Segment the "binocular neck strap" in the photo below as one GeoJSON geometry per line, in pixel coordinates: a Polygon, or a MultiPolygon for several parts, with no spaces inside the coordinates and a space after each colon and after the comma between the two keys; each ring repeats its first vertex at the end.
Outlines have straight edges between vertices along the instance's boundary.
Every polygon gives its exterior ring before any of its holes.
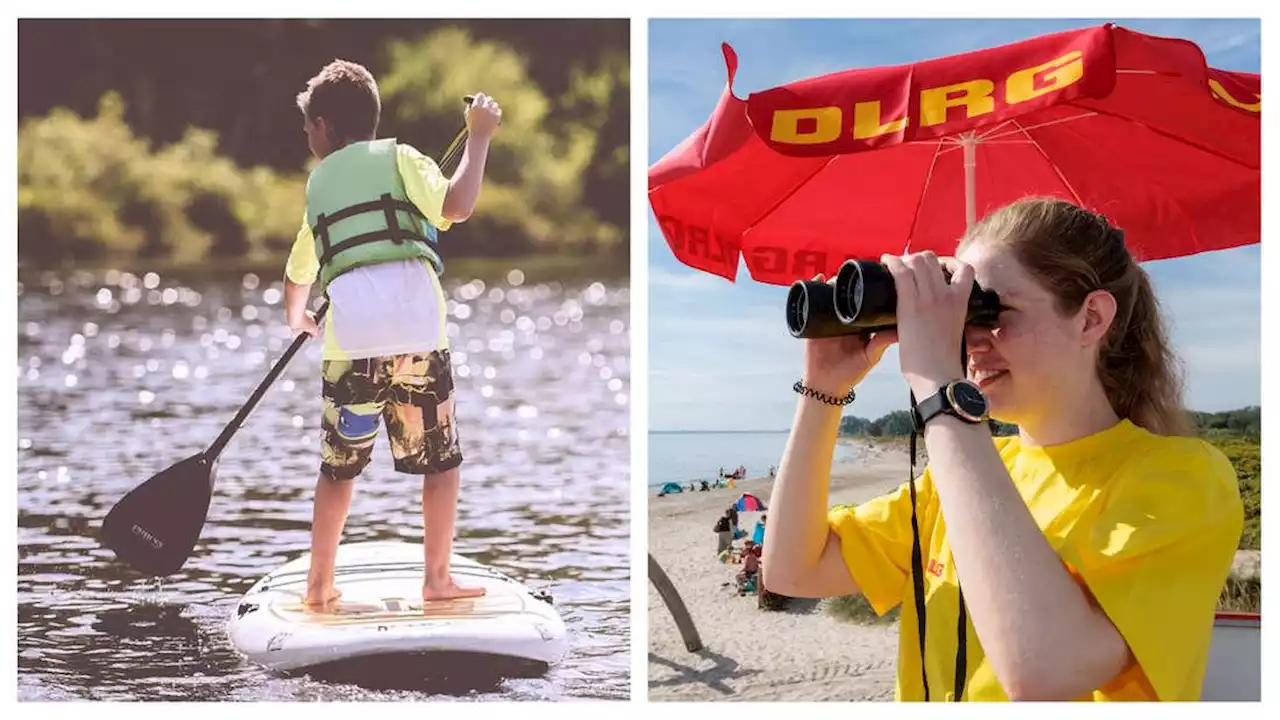
{"type": "MultiPolygon", "coordinates": [[[[912,509],[911,523],[913,536],[912,557],[912,576],[921,665],[921,676],[925,702],[930,701],[926,655],[926,627],[927,623],[925,601],[923,556],[917,509],[917,496],[915,484],[917,455],[917,433],[913,423],[909,443],[910,462],[909,473],[909,491],[912,509]]],[[[958,589],[958,600],[957,652],[955,660],[954,699],[957,703],[962,700],[967,677],[967,613],[962,589],[958,589]]],[[[962,367],[967,367],[967,347],[962,336],[961,343],[962,367]]],[[[910,400],[913,415],[917,405],[916,398],[911,391],[910,400]]]]}

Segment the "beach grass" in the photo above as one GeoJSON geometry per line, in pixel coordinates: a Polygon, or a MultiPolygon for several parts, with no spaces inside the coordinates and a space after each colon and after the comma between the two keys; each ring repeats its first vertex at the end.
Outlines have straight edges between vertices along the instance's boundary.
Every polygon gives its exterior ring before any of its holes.
{"type": "Polygon", "coordinates": [[[1261,514],[1260,481],[1261,453],[1260,438],[1236,433],[1205,433],[1204,438],[1215,445],[1231,461],[1238,478],[1240,495],[1244,505],[1245,521],[1239,547],[1241,549],[1259,550],[1261,514]]]}
{"type": "Polygon", "coordinates": [[[1223,611],[1261,613],[1261,577],[1239,577],[1234,574],[1228,578],[1218,601],[1216,610],[1223,611]]]}
{"type": "Polygon", "coordinates": [[[862,594],[855,594],[830,598],[825,601],[825,611],[838,619],[862,625],[887,625],[896,623],[899,616],[899,608],[895,607],[883,616],[877,614],[862,594]]]}

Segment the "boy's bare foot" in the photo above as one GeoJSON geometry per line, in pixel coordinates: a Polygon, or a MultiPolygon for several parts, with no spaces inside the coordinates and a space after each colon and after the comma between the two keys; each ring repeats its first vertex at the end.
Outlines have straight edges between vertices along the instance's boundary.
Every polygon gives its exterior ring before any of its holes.
{"type": "Polygon", "coordinates": [[[341,596],[341,592],[331,585],[326,587],[308,587],[306,595],[303,602],[309,609],[326,609],[331,607],[341,596]]]}
{"type": "Polygon", "coordinates": [[[422,594],[424,602],[481,597],[487,593],[484,587],[458,586],[451,578],[444,582],[430,582],[424,583],[422,594]]]}

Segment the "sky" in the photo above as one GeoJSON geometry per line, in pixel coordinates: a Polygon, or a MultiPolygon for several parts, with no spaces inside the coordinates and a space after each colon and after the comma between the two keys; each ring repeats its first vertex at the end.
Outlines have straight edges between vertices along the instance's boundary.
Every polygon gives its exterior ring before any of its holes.
{"type": "MultiPolygon", "coordinates": [[[[730,42],[741,60],[733,89],[738,97],[812,76],[854,68],[908,63],[1012,42],[1048,33],[1112,22],[1136,31],[1191,40],[1202,48],[1211,67],[1260,73],[1260,24],[1257,20],[1181,19],[1139,20],[1109,18],[1074,20],[653,20],[649,27],[649,166],[707,121],[723,90],[726,78],[720,42],[730,42]]],[[[741,265],[736,283],[686,267],[674,258],[648,208],[650,431],[785,430],[791,425],[796,399],[792,386],[801,371],[801,342],[787,334],[782,312],[787,288],[756,283],[741,265]]],[[[1165,313],[1175,348],[1182,358],[1187,384],[1186,405],[1195,410],[1218,411],[1260,404],[1260,247],[1252,246],[1145,264],[1165,313]]],[[[908,388],[900,373],[895,346],[858,388],[858,399],[845,413],[872,419],[909,406],[908,388]]]]}

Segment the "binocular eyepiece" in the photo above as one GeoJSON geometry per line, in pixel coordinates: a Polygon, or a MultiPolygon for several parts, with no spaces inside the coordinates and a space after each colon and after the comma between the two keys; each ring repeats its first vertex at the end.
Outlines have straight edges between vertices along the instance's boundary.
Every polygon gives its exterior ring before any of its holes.
{"type": "MultiPolygon", "coordinates": [[[[786,303],[786,319],[789,333],[795,338],[821,338],[860,334],[897,327],[896,313],[897,299],[894,279],[885,265],[873,261],[849,260],[841,266],[834,284],[816,281],[798,281],[791,286],[786,303]]],[[[969,300],[966,324],[991,326],[996,323],[1001,307],[998,296],[994,291],[983,289],[975,282],[969,300]]]]}

